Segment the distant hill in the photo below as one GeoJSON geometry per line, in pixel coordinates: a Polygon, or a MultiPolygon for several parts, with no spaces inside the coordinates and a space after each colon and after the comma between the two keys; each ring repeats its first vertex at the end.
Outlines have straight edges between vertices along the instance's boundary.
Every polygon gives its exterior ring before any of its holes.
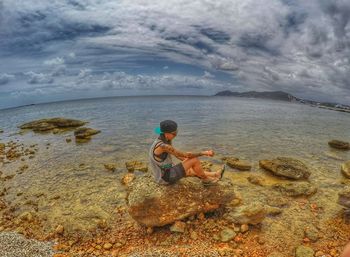
{"type": "Polygon", "coordinates": [[[221,91],[215,94],[214,96],[228,96],[241,97],[252,98],[267,99],[285,101],[292,102],[296,102],[313,106],[321,108],[333,110],[350,113],[350,106],[348,105],[344,105],[335,103],[323,102],[319,102],[305,99],[301,99],[294,96],[288,93],[281,91],[259,92],[255,91],[239,92],[233,92],[229,90],[224,90],[226,91],[221,91]]]}
{"type": "Polygon", "coordinates": [[[290,101],[288,102],[294,101],[298,101],[299,99],[288,93],[281,91],[261,92],[254,91],[240,92],[233,92],[229,90],[225,90],[225,91],[218,92],[215,96],[233,96],[238,97],[257,98],[268,99],[284,101],[290,101]]]}

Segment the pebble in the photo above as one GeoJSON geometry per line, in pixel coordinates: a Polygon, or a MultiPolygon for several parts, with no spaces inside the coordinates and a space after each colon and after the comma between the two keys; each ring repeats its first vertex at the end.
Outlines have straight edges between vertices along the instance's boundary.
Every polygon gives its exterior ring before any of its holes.
{"type": "Polygon", "coordinates": [[[190,233],[190,235],[191,239],[196,240],[198,239],[198,235],[197,232],[193,231],[190,233]]]}
{"type": "Polygon", "coordinates": [[[220,233],[220,240],[223,242],[227,242],[231,240],[236,236],[236,232],[230,228],[224,228],[220,233]]]}
{"type": "Polygon", "coordinates": [[[103,247],[106,251],[107,250],[111,249],[113,245],[110,243],[105,243],[103,247]]]}
{"type": "Polygon", "coordinates": [[[315,253],[315,257],[321,257],[325,255],[326,254],[322,251],[318,251],[315,253]]]}
{"type": "Polygon", "coordinates": [[[313,257],[314,255],[314,250],[312,248],[305,246],[301,245],[296,248],[295,257],[313,257]]]}
{"type": "Polygon", "coordinates": [[[148,234],[152,234],[153,232],[153,227],[147,227],[146,232],[148,234]]]}
{"type": "Polygon", "coordinates": [[[42,242],[35,240],[31,239],[27,239],[23,236],[13,232],[0,232],[0,240],[1,244],[0,251],[0,257],[17,257],[26,256],[31,257],[29,256],[42,257],[51,257],[54,255],[54,251],[52,249],[52,242],[42,242]]]}
{"type": "Polygon", "coordinates": [[[247,224],[242,224],[240,230],[243,234],[244,233],[248,231],[249,229],[249,225],[247,224]]]}
{"type": "Polygon", "coordinates": [[[64,232],[64,227],[62,225],[58,225],[55,230],[56,233],[60,235],[62,235],[64,232]]]}
{"type": "Polygon", "coordinates": [[[186,223],[180,221],[176,221],[170,228],[171,233],[172,232],[176,232],[183,233],[185,232],[186,224],[186,223]]]}

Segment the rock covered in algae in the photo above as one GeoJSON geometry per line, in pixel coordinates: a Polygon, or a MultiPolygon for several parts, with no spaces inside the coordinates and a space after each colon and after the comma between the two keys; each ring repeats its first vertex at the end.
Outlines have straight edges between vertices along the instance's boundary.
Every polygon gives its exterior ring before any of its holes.
{"type": "Polygon", "coordinates": [[[88,122],[72,119],[63,118],[59,117],[55,117],[57,118],[51,118],[36,120],[20,125],[19,128],[24,129],[31,129],[36,132],[40,132],[49,131],[56,129],[74,128],[82,126],[86,124],[88,122]]]}
{"type": "Polygon", "coordinates": [[[148,170],[148,165],[147,163],[135,160],[131,161],[125,162],[126,170],[127,168],[128,172],[134,172],[136,170],[144,172],[147,172],[148,170]]]}
{"type": "Polygon", "coordinates": [[[118,165],[115,163],[108,163],[104,164],[105,169],[109,171],[113,172],[117,169],[118,165]]]}
{"type": "Polygon", "coordinates": [[[193,177],[184,178],[172,185],[161,185],[156,183],[153,177],[146,175],[139,177],[132,182],[128,189],[128,213],[139,223],[149,227],[158,226],[175,223],[173,222],[198,214],[216,210],[232,201],[235,197],[233,190],[232,183],[228,180],[223,180],[214,185],[204,186],[200,179],[193,177]]]}
{"type": "Polygon", "coordinates": [[[297,179],[307,179],[311,174],[308,167],[302,162],[298,160],[292,158],[286,157],[277,157],[276,159],[270,160],[260,160],[259,162],[259,166],[271,172],[275,175],[280,176],[287,178],[299,180],[297,179]]]}
{"type": "Polygon", "coordinates": [[[348,142],[343,141],[339,140],[332,140],[328,142],[328,144],[330,147],[342,150],[350,150],[350,143],[348,142]]]}
{"type": "Polygon", "coordinates": [[[80,127],[82,128],[79,128],[74,131],[74,136],[75,134],[76,139],[91,139],[91,135],[92,136],[101,132],[100,130],[96,130],[91,128],[84,127],[80,127]]]}
{"type": "Polygon", "coordinates": [[[221,159],[226,162],[226,163],[229,167],[244,171],[251,170],[251,164],[246,161],[238,159],[239,158],[231,157],[225,157],[221,159]]]}
{"type": "Polygon", "coordinates": [[[314,250],[311,248],[306,246],[300,245],[302,246],[298,246],[295,251],[295,257],[313,257],[314,255],[314,250]]]}
{"type": "Polygon", "coordinates": [[[266,208],[261,204],[255,203],[250,204],[245,206],[241,206],[233,209],[229,212],[225,214],[224,213],[224,218],[229,221],[238,224],[250,224],[255,225],[261,223],[264,219],[268,213],[267,212],[266,208]]]}
{"type": "Polygon", "coordinates": [[[343,163],[341,167],[341,171],[343,175],[347,178],[350,178],[350,161],[346,161],[348,162],[343,163]]]}

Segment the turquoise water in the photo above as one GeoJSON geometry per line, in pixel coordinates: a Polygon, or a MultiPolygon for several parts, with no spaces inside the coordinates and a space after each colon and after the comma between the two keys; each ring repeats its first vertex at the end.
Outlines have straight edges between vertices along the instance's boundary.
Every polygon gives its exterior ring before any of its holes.
{"type": "MultiPolygon", "coordinates": [[[[298,158],[313,168],[312,181],[323,187],[339,183],[343,179],[339,171],[340,163],[350,159],[350,152],[340,152],[329,148],[327,142],[332,139],[350,140],[350,117],[348,113],[337,112],[299,104],[275,101],[227,97],[161,96],[147,97],[122,97],[73,101],[36,105],[4,110],[0,110],[0,128],[5,131],[0,136],[2,141],[18,140],[26,145],[37,143],[39,150],[34,159],[6,164],[0,169],[6,174],[13,174],[23,162],[29,165],[28,171],[5,182],[4,187],[8,188],[5,199],[13,205],[17,206],[16,212],[17,216],[24,211],[33,211],[33,207],[25,203],[32,199],[37,205],[36,215],[44,221],[45,229],[49,230],[61,223],[73,230],[92,229],[103,220],[108,222],[113,220],[113,209],[124,204],[125,190],[119,182],[121,174],[125,172],[124,162],[130,160],[146,161],[149,148],[155,138],[154,129],[164,119],[173,119],[179,124],[178,135],[172,144],[177,148],[184,151],[196,151],[212,149],[216,152],[215,160],[219,163],[220,157],[229,155],[245,159],[253,164],[253,172],[259,171],[258,160],[266,158],[270,159],[280,155],[298,158]],[[75,144],[72,130],[60,134],[37,134],[30,132],[19,134],[18,125],[29,121],[49,117],[65,117],[89,121],[88,127],[101,130],[90,142],[83,144],[75,144]],[[117,163],[119,168],[115,173],[106,171],[103,165],[110,162],[117,163]],[[68,137],[74,140],[70,143],[65,142],[68,137]]],[[[331,197],[335,204],[336,191],[331,191],[331,197]]],[[[233,171],[229,171],[227,176],[234,175],[233,171]]],[[[243,178],[249,173],[240,173],[243,178]]]]}

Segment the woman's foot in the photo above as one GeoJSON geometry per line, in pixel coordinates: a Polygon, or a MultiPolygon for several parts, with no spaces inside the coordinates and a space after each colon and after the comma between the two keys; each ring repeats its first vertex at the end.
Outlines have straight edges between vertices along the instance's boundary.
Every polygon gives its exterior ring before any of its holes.
{"type": "Polygon", "coordinates": [[[226,166],[224,163],[221,168],[217,171],[215,173],[215,177],[218,179],[222,179],[222,178],[224,174],[225,168],[226,170],[226,166]]]}
{"type": "Polygon", "coordinates": [[[212,185],[216,185],[219,180],[219,178],[207,177],[209,178],[203,179],[202,180],[202,184],[205,186],[212,185]]]}

